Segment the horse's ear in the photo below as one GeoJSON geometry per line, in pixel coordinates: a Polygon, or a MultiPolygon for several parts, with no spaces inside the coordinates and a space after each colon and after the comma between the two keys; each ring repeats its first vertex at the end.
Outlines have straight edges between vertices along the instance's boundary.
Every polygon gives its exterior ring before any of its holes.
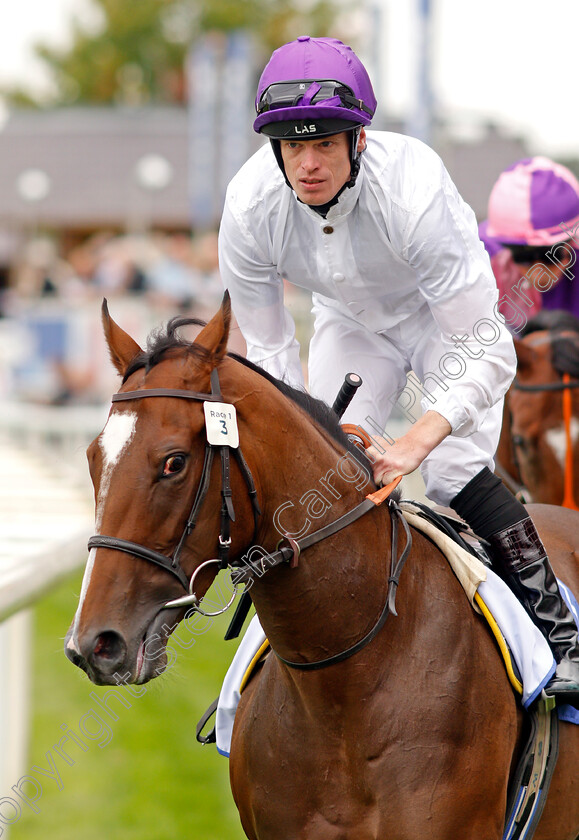
{"type": "Polygon", "coordinates": [[[131,361],[137,356],[143,353],[141,347],[121,328],[120,328],[110,316],[106,299],[103,299],[102,310],[102,322],[106,340],[109,350],[111,359],[113,364],[122,377],[125,373],[131,361]]]}
{"type": "Polygon", "coordinates": [[[535,349],[521,341],[514,339],[514,345],[517,358],[517,368],[520,373],[528,370],[536,364],[537,356],[538,355],[535,349]]]}
{"type": "Polygon", "coordinates": [[[231,306],[229,292],[226,290],[223,297],[220,309],[203,329],[195,339],[195,343],[200,345],[210,352],[215,365],[224,357],[227,347],[231,317],[231,306]]]}

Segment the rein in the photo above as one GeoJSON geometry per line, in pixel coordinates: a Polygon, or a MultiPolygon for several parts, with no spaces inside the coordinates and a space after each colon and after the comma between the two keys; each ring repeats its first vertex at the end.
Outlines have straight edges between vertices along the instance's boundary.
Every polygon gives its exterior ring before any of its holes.
{"type": "MultiPolygon", "coordinates": [[[[384,625],[390,613],[397,615],[395,607],[395,598],[401,572],[405,564],[412,545],[412,537],[409,526],[396,502],[389,500],[388,505],[392,523],[391,540],[391,571],[388,580],[388,588],[385,603],[381,613],[371,630],[361,639],[349,648],[342,652],[314,662],[299,662],[288,660],[274,651],[279,660],[287,666],[297,670],[308,671],[318,670],[342,662],[357,653],[373,640],[384,625]],[[402,524],[405,533],[406,541],[404,548],[397,560],[395,561],[397,550],[398,523],[402,524]]],[[[389,493],[394,488],[390,485],[382,489],[389,493]]],[[[371,501],[370,504],[381,504],[381,501],[371,501]]],[[[367,507],[359,515],[371,509],[367,507]]],[[[356,511],[366,503],[362,502],[356,511]]],[[[396,485],[400,479],[396,479],[396,485]]],[[[379,494],[371,494],[375,497],[379,494]]],[[[366,501],[371,499],[370,495],[366,501]]]]}
{"type": "MultiPolygon", "coordinates": [[[[369,495],[357,506],[331,523],[299,540],[284,536],[289,544],[262,558],[258,567],[253,563],[230,564],[228,556],[231,543],[230,522],[235,521],[230,480],[230,450],[232,449],[246,483],[253,507],[256,531],[260,511],[254,480],[239,447],[211,444],[207,441],[202,473],[190,514],[176,548],[171,557],[129,540],[103,535],[93,535],[88,542],[88,550],[102,548],[117,550],[151,562],[176,577],[188,594],[168,602],[161,609],[191,605],[193,610],[207,616],[219,615],[231,606],[236,596],[238,584],[263,575],[267,570],[283,563],[289,563],[290,567],[296,567],[301,551],[340,531],[386,500],[392,523],[391,538],[391,567],[385,604],[374,626],[364,637],[345,651],[315,662],[294,662],[277,655],[280,660],[289,667],[301,670],[316,670],[341,662],[357,653],[373,640],[383,626],[390,613],[396,615],[395,598],[401,572],[411,548],[412,540],[410,529],[397,503],[388,497],[403,477],[397,477],[392,483],[369,495]],[[221,521],[219,539],[219,559],[211,559],[200,564],[189,579],[180,562],[180,554],[195,525],[208,490],[215,449],[219,449],[221,457],[222,489],[221,521]],[[206,613],[200,607],[200,601],[194,593],[195,580],[200,571],[211,564],[218,564],[220,570],[230,568],[233,572],[234,592],[228,604],[218,612],[206,613]],[[397,561],[398,527],[399,522],[405,531],[406,543],[397,561]]],[[[169,397],[207,402],[221,402],[222,398],[217,371],[215,367],[211,374],[211,393],[159,388],[123,392],[113,395],[112,403],[155,397],[169,397]]]]}

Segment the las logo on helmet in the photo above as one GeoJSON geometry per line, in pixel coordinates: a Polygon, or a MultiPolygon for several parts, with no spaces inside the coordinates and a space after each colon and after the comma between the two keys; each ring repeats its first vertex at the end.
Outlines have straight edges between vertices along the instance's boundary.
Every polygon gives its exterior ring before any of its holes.
{"type": "Polygon", "coordinates": [[[294,126],[295,133],[300,134],[316,133],[316,124],[311,124],[309,125],[305,125],[301,127],[294,126]]]}

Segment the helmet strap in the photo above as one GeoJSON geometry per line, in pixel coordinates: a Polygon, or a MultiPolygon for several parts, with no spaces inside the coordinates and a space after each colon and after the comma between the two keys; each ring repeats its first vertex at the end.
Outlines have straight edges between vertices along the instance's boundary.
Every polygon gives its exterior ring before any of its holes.
{"type": "Polygon", "coordinates": [[[351,144],[350,149],[351,171],[351,176],[347,186],[350,187],[354,186],[360,169],[361,157],[362,152],[357,150],[362,126],[358,126],[350,132],[350,138],[351,144]]]}
{"type": "Polygon", "coordinates": [[[291,184],[288,179],[285,170],[285,166],[283,160],[281,149],[281,143],[279,139],[270,138],[270,142],[279,167],[284,177],[286,184],[292,189],[293,189],[291,184]]]}

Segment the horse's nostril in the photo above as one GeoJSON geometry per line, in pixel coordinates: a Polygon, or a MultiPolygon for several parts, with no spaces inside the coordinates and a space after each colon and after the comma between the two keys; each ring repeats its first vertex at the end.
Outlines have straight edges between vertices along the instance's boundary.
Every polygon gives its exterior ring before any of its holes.
{"type": "Polygon", "coordinates": [[[126,648],[124,643],[120,635],[113,631],[107,631],[98,635],[95,641],[92,654],[95,659],[102,660],[118,661],[124,657],[126,648]]]}
{"type": "Polygon", "coordinates": [[[127,656],[127,646],[122,634],[111,630],[94,635],[90,633],[79,634],[77,642],[78,648],[74,645],[69,643],[65,644],[65,652],[68,658],[77,666],[86,672],[91,680],[98,684],[114,684],[113,679],[115,672],[123,667],[127,656]]]}

